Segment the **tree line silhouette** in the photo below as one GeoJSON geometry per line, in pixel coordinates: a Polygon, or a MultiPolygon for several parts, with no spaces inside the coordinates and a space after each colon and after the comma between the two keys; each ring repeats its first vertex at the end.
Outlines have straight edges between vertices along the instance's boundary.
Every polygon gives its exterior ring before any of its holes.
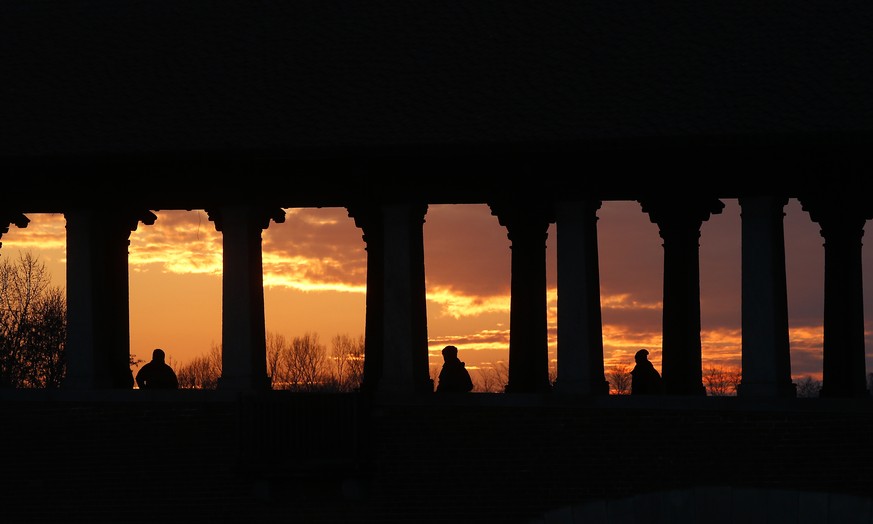
{"type": "MultiPolygon", "coordinates": [[[[0,388],[60,388],[65,375],[66,312],[66,298],[63,289],[51,285],[51,277],[44,263],[27,250],[14,261],[4,258],[0,259],[0,388]]],[[[266,336],[267,370],[272,389],[295,391],[350,392],[359,389],[363,376],[364,338],[340,334],[331,338],[329,347],[321,342],[318,334],[310,332],[291,338],[268,332],[266,336]]],[[[180,389],[216,389],[221,373],[221,346],[214,343],[207,352],[183,364],[168,361],[176,369],[180,389]]],[[[709,366],[703,370],[703,381],[708,396],[735,396],[742,372],[736,368],[709,366]]],[[[498,362],[489,366],[473,366],[471,370],[475,392],[503,392],[508,381],[508,366],[506,362],[498,362]]],[[[610,385],[610,395],[625,395],[630,393],[630,363],[607,368],[606,378],[610,385]]],[[[822,385],[820,380],[807,375],[796,382],[798,397],[817,397],[822,385]]],[[[429,367],[430,378],[436,383],[440,367],[435,363],[429,367]]],[[[130,368],[137,367],[145,361],[130,354],[130,368]]],[[[555,383],[556,369],[550,366],[550,382],[555,383]]],[[[868,373],[868,383],[873,392],[873,373],[868,373]]]]}
{"type": "MultiPolygon", "coordinates": [[[[741,382],[742,376],[741,369],[734,367],[725,367],[712,365],[702,369],[702,380],[708,396],[736,396],[738,386],[741,382]]],[[[610,385],[610,394],[617,395],[629,395],[631,391],[631,382],[630,365],[626,364],[612,365],[606,372],[606,378],[610,385]]],[[[808,375],[801,378],[796,384],[797,397],[805,398],[818,397],[823,383],[814,377],[808,375]]],[[[867,383],[873,385],[873,373],[869,373],[867,383]]]]}
{"type": "MultiPolygon", "coordinates": [[[[349,392],[359,389],[363,376],[363,336],[355,338],[345,334],[332,337],[330,349],[321,343],[317,333],[309,333],[291,338],[267,332],[267,372],[271,385],[271,389],[280,390],[318,392],[349,392]]],[[[208,352],[176,368],[180,389],[216,389],[222,371],[221,354],[221,344],[213,344],[208,352]]]]}

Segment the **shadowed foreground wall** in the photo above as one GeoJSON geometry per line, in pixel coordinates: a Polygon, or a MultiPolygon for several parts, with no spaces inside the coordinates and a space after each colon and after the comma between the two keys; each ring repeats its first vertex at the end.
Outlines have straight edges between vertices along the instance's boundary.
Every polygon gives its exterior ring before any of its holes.
{"type": "Polygon", "coordinates": [[[851,508],[852,517],[870,516],[869,494],[873,492],[873,411],[869,404],[811,398],[741,408],[737,398],[703,398],[679,408],[668,396],[659,402],[615,396],[594,403],[558,404],[535,398],[510,403],[505,396],[481,394],[455,400],[430,399],[386,404],[370,409],[356,397],[273,395],[245,400],[184,394],[172,402],[162,398],[147,400],[125,391],[135,401],[93,400],[42,401],[8,400],[1,402],[4,522],[520,522],[573,522],[571,515],[627,515],[627,511],[689,512],[708,499],[708,522],[734,522],[714,509],[731,501],[769,500],[794,507],[793,500],[811,507],[851,508]]]}

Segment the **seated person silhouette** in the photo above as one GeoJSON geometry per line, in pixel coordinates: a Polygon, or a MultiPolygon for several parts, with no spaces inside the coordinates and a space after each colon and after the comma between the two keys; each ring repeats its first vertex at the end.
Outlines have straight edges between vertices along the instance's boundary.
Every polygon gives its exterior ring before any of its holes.
{"type": "Polygon", "coordinates": [[[136,376],[136,382],[140,389],[178,389],[178,382],[177,377],[173,369],[165,363],[165,352],[159,348],[154,350],[152,360],[144,365],[139,371],[136,376]]]}
{"type": "Polygon", "coordinates": [[[631,372],[632,377],[631,386],[631,395],[650,394],[659,394],[663,392],[662,379],[660,375],[653,365],[648,359],[649,352],[645,349],[640,349],[635,355],[635,365],[631,372]]]}
{"type": "Polygon", "coordinates": [[[458,351],[457,347],[450,345],[441,350],[444,359],[444,363],[438,378],[437,393],[462,393],[471,391],[473,388],[473,383],[469,374],[465,367],[465,363],[460,360],[457,355],[458,351]]]}

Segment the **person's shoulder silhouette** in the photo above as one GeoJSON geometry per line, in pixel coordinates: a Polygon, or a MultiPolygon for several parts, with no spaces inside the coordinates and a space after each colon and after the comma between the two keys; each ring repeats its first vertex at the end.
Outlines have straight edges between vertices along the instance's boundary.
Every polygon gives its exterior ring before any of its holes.
{"type": "Polygon", "coordinates": [[[438,378],[438,383],[436,391],[439,393],[462,393],[471,391],[474,386],[468,371],[465,366],[465,363],[458,358],[458,350],[456,346],[450,345],[441,350],[444,359],[444,363],[438,378]]]}
{"type": "Polygon", "coordinates": [[[165,361],[165,352],[159,348],[154,350],[152,360],[144,365],[136,375],[136,380],[137,384],[140,389],[178,389],[178,380],[174,371],[165,361]]]}
{"type": "Polygon", "coordinates": [[[659,373],[648,359],[649,350],[641,349],[635,355],[635,365],[632,371],[631,390],[631,395],[648,394],[659,394],[663,392],[662,383],[662,379],[659,373]]]}

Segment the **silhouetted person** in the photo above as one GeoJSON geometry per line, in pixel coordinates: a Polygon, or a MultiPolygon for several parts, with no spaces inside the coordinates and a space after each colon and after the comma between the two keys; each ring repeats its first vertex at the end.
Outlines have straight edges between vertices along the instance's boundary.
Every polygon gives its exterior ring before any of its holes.
{"type": "Polygon", "coordinates": [[[161,349],[154,349],[152,360],[144,365],[139,371],[136,376],[136,381],[140,389],[178,389],[178,382],[177,377],[173,369],[165,363],[165,352],[161,349]]]}
{"type": "Polygon", "coordinates": [[[438,380],[436,392],[441,393],[459,393],[468,392],[473,389],[473,383],[469,374],[465,367],[465,363],[460,360],[457,355],[458,351],[457,347],[449,345],[442,350],[444,361],[438,380]]]}
{"type": "Polygon", "coordinates": [[[649,352],[645,349],[640,349],[635,355],[635,360],[636,364],[631,372],[632,377],[631,390],[631,395],[648,394],[659,394],[663,392],[662,379],[660,375],[653,365],[648,359],[649,352]]]}

